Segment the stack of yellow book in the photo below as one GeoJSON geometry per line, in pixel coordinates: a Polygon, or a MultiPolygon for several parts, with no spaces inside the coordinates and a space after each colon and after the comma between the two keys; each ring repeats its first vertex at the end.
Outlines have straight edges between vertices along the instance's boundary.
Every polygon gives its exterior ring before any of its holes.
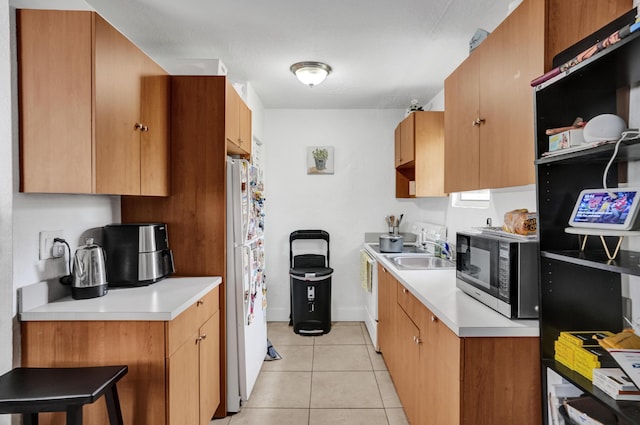
{"type": "Polygon", "coordinates": [[[554,346],[555,350],[555,360],[556,360],[569,368],[578,372],[589,379],[592,379],[592,370],[597,367],[601,367],[601,360],[606,350],[600,349],[598,340],[615,335],[611,332],[607,331],[565,331],[560,333],[559,337],[555,342],[554,346]]]}
{"type": "Polygon", "coordinates": [[[574,360],[574,370],[590,380],[593,380],[593,370],[602,367],[614,367],[618,365],[616,363],[611,357],[605,348],[598,346],[594,347],[583,347],[576,350],[574,360]]]}

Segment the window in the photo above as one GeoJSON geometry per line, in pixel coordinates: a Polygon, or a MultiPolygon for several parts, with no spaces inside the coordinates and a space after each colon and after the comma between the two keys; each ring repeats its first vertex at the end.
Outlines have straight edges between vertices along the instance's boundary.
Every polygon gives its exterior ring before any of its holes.
{"type": "Polygon", "coordinates": [[[453,193],[451,195],[452,206],[459,208],[488,208],[490,204],[491,197],[489,188],[485,190],[480,190],[463,192],[453,193]]]}

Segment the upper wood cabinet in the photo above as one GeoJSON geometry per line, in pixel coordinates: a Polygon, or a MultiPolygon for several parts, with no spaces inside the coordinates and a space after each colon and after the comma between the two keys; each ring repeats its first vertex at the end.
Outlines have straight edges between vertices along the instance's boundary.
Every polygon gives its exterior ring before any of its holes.
{"type": "Polygon", "coordinates": [[[83,11],[17,10],[19,84],[21,192],[121,194],[165,196],[169,194],[169,75],[96,13],[83,11]]]}
{"type": "Polygon", "coordinates": [[[225,134],[227,142],[227,151],[232,154],[237,154],[243,156],[250,156],[252,148],[252,130],[251,111],[229,81],[227,81],[226,92],[225,134]]]}
{"type": "Polygon", "coordinates": [[[412,113],[397,126],[395,133],[396,181],[396,198],[439,196],[445,196],[444,187],[444,113],[436,111],[418,111],[412,113]]]}
{"type": "Polygon", "coordinates": [[[403,120],[400,123],[396,129],[395,134],[395,166],[399,167],[415,160],[415,150],[414,146],[415,142],[415,115],[412,113],[403,120]]]}
{"type": "Polygon", "coordinates": [[[445,81],[445,172],[444,191],[448,192],[527,185],[535,183],[534,158],[533,98],[530,81],[551,68],[552,59],[555,55],[630,9],[631,1],[567,0],[524,0],[445,81]]]}

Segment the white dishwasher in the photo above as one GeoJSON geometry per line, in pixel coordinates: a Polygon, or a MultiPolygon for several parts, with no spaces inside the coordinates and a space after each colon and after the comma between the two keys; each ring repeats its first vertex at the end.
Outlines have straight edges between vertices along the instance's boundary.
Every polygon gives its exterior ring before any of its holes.
{"type": "Polygon", "coordinates": [[[376,351],[379,351],[377,340],[378,306],[378,276],[377,261],[365,249],[361,249],[361,271],[362,285],[365,290],[365,314],[366,312],[365,324],[373,344],[376,351]]]}

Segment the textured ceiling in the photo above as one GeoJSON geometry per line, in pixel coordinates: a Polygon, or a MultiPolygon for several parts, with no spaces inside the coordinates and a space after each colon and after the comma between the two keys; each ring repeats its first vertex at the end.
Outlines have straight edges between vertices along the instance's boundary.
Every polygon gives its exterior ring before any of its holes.
{"type": "MultiPolygon", "coordinates": [[[[406,108],[412,99],[417,99],[422,106],[443,88],[444,79],[468,54],[469,40],[479,27],[491,32],[508,14],[511,0],[326,0],[321,2],[301,0],[86,0],[86,4],[97,11],[162,66],[171,74],[217,74],[217,59],[223,62],[232,81],[250,83],[266,108],[350,109],[355,108],[406,108]],[[327,62],[334,71],[322,85],[310,88],[299,83],[288,69],[292,63],[309,60],[327,62]]],[[[22,7],[37,6],[37,0],[15,0],[10,4],[22,7]]],[[[41,1],[50,7],[56,0],[41,1]]]]}

